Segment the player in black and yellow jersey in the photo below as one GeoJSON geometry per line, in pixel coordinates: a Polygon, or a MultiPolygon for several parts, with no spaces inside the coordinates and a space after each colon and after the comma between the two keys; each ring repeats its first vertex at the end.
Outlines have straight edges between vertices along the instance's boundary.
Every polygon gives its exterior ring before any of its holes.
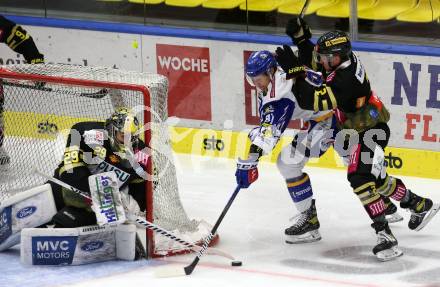
{"type": "MultiPolygon", "coordinates": [[[[115,112],[104,122],[81,122],[73,125],[69,134],[63,160],[55,173],[55,177],[68,184],[80,190],[90,193],[88,177],[93,174],[98,174],[103,172],[114,171],[118,179],[118,187],[121,192],[128,192],[129,198],[135,209],[145,210],[146,204],[146,193],[145,184],[148,156],[145,152],[145,143],[139,138],[138,133],[140,128],[138,120],[127,108],[120,108],[115,112]]],[[[82,197],[66,189],[59,191],[59,187],[53,185],[55,202],[59,211],[53,218],[56,227],[77,227],[87,225],[96,224],[96,218],[89,206],[90,204],[82,197]]]]}

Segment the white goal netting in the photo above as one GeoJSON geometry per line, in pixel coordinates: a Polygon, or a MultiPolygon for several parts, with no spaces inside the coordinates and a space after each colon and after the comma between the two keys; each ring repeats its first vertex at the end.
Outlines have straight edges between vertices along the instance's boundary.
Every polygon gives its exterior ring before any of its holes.
{"type": "MultiPolygon", "coordinates": [[[[34,186],[43,184],[46,180],[33,172],[34,168],[51,175],[61,161],[66,143],[66,135],[73,124],[82,121],[98,120],[103,121],[113,113],[116,107],[124,106],[140,111],[136,115],[147,131],[142,139],[152,148],[152,170],[148,173],[153,175],[152,186],[152,199],[147,204],[147,213],[152,211],[151,217],[157,225],[174,232],[192,242],[199,241],[207,235],[209,226],[198,221],[189,219],[180,201],[167,124],[167,79],[161,75],[126,71],[108,68],[44,64],[46,65],[22,65],[0,66],[0,98],[3,97],[2,121],[4,125],[4,137],[0,153],[6,153],[10,158],[9,164],[0,168],[0,201],[16,193],[34,186]]],[[[154,255],[164,255],[181,251],[181,246],[156,235],[154,255]]]]}

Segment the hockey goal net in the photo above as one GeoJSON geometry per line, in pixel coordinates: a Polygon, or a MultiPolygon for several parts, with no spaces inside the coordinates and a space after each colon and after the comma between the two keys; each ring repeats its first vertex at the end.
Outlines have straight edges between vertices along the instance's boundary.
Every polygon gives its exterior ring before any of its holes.
{"type": "MultiPolygon", "coordinates": [[[[170,142],[167,123],[167,79],[161,75],[126,71],[109,68],[46,64],[44,65],[22,65],[0,66],[0,107],[4,129],[4,135],[0,137],[0,154],[8,155],[10,159],[9,164],[0,166],[0,201],[16,193],[44,183],[45,179],[33,173],[34,168],[51,175],[62,160],[68,132],[73,124],[83,121],[103,121],[111,115],[116,108],[124,106],[135,110],[139,121],[144,124],[142,138],[150,148],[149,153],[148,170],[149,178],[146,182],[147,203],[146,216],[148,220],[190,242],[200,242],[209,234],[210,226],[204,221],[190,220],[183,207],[179,195],[176,174],[170,142]]],[[[150,257],[187,252],[183,246],[160,235],[147,231],[147,244],[150,257]]]]}

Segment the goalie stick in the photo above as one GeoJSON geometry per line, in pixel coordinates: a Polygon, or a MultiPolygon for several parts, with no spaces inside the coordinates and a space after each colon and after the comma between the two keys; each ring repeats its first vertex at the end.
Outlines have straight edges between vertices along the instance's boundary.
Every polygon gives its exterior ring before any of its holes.
{"type": "Polygon", "coordinates": [[[187,266],[183,268],[179,267],[175,267],[161,270],[154,275],[161,277],[170,277],[177,276],[190,275],[194,270],[204,253],[208,247],[218,228],[237,195],[240,190],[240,186],[238,185],[230,198],[216,222],[207,238],[206,238],[202,247],[197,253],[192,263],[187,266]]]}
{"type": "MultiPolygon", "coordinates": [[[[36,90],[40,91],[51,92],[64,93],[68,93],[68,92],[61,90],[57,90],[50,87],[42,86],[37,85],[39,84],[33,85],[29,85],[20,83],[16,83],[9,81],[4,81],[4,79],[2,84],[10,85],[8,86],[23,88],[36,90]]],[[[92,98],[96,99],[100,99],[104,97],[109,94],[109,90],[105,88],[103,88],[96,92],[86,93],[79,93],[79,96],[84,97],[92,98]]]]}
{"type": "MultiPolygon", "coordinates": [[[[181,244],[195,252],[199,252],[204,248],[197,245],[189,242],[176,236],[171,232],[166,230],[155,224],[137,215],[135,222],[139,225],[143,227],[154,231],[181,244]]],[[[52,182],[60,186],[70,190],[75,193],[78,194],[86,199],[91,202],[91,197],[86,193],[60,180],[39,171],[38,169],[34,168],[35,173],[52,182]]],[[[235,262],[235,258],[231,255],[219,249],[210,247],[207,252],[208,254],[221,256],[229,259],[235,262]]]]}
{"type": "MultiPolygon", "coordinates": [[[[80,97],[84,97],[96,99],[101,99],[108,95],[110,98],[112,105],[115,109],[125,106],[122,94],[120,90],[115,89],[101,88],[99,91],[87,93],[84,92],[79,94],[80,97]]],[[[16,83],[8,81],[3,81],[3,83],[10,86],[15,87],[31,89],[41,91],[51,92],[63,94],[70,94],[70,92],[63,90],[56,90],[52,88],[41,85],[35,84],[37,85],[29,85],[20,83],[16,83]]]]}

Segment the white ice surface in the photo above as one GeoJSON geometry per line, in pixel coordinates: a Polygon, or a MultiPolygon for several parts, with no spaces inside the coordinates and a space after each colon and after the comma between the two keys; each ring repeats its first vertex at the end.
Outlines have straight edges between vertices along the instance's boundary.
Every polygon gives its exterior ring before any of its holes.
{"type": "MultiPolygon", "coordinates": [[[[174,286],[178,287],[219,286],[300,286],[382,286],[386,287],[401,286],[440,286],[440,216],[435,217],[421,232],[410,231],[406,226],[410,213],[400,210],[406,221],[393,224],[392,229],[405,255],[396,260],[383,263],[377,261],[371,252],[376,240],[369,218],[348,184],[344,171],[315,168],[305,168],[311,178],[323,239],[319,242],[297,245],[284,244],[284,229],[289,226],[289,220],[296,212],[281,176],[273,164],[263,163],[259,167],[260,177],[248,190],[241,190],[219,229],[220,242],[217,246],[243,261],[243,267],[231,267],[229,260],[219,257],[205,255],[191,276],[168,278],[156,278],[153,273],[164,266],[177,264],[183,268],[193,260],[194,254],[147,261],[129,262],[118,261],[82,266],[48,267],[25,267],[20,264],[18,247],[0,254],[0,286],[131,286],[174,286]]],[[[233,160],[177,155],[177,161],[179,188],[184,206],[191,218],[203,218],[213,224],[219,216],[235,187],[235,164],[233,160]]],[[[402,177],[407,186],[420,195],[428,196],[440,203],[440,181],[407,177],[402,177]]]]}

